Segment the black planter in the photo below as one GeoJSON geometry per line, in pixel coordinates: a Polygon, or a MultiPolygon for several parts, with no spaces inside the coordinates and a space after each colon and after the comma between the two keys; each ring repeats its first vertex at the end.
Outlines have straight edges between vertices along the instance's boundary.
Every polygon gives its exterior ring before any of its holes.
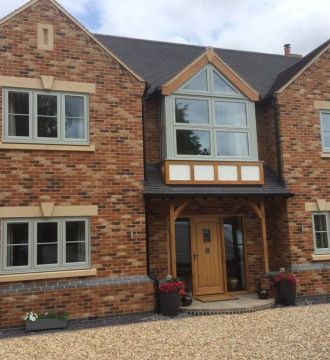
{"type": "Polygon", "coordinates": [[[160,307],[160,311],[162,315],[167,316],[175,316],[179,313],[180,298],[179,294],[175,291],[170,293],[159,292],[160,307]]]}
{"type": "Polygon", "coordinates": [[[291,305],[295,305],[296,297],[296,285],[297,284],[284,281],[283,281],[278,284],[279,300],[280,304],[288,306],[291,305]]]}
{"type": "Polygon", "coordinates": [[[26,331],[38,331],[45,330],[62,329],[67,327],[67,319],[47,318],[45,319],[39,319],[34,322],[27,320],[26,321],[26,331]]]}

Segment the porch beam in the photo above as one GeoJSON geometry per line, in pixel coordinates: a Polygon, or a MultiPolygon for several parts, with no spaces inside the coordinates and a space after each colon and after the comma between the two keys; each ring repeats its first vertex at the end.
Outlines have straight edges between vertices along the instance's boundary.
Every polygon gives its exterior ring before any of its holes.
{"type": "Polygon", "coordinates": [[[191,201],[192,200],[186,200],[184,201],[180,204],[176,206],[175,205],[173,201],[171,199],[169,206],[169,242],[168,246],[169,250],[169,270],[172,277],[176,277],[177,275],[176,260],[176,248],[175,227],[175,222],[176,220],[184,209],[191,201]]]}

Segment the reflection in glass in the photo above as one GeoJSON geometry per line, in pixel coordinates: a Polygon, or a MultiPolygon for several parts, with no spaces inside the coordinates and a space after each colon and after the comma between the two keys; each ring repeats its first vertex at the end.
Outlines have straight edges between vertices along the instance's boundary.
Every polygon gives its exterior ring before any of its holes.
{"type": "Polygon", "coordinates": [[[219,131],[216,133],[217,145],[217,156],[249,156],[248,141],[248,134],[244,132],[229,132],[219,131]]]}
{"type": "Polygon", "coordinates": [[[37,265],[57,264],[58,260],[57,252],[58,246],[58,226],[57,222],[41,222],[37,224],[37,265]]]}
{"type": "Polygon", "coordinates": [[[175,99],[175,106],[176,122],[179,123],[205,124],[208,124],[209,122],[208,101],[204,100],[179,99],[178,99],[175,99]]]}
{"type": "Polygon", "coordinates": [[[7,267],[22,266],[28,266],[28,253],[29,223],[8,223],[7,226],[7,267]]]}
{"type": "Polygon", "coordinates": [[[217,101],[215,104],[215,119],[217,125],[228,125],[234,127],[243,127],[247,125],[246,108],[245,103],[233,102],[221,102],[217,101]]]}
{"type": "Polygon", "coordinates": [[[57,138],[58,134],[57,129],[57,96],[53,95],[42,95],[38,94],[37,97],[37,137],[53,138],[57,138]]]}
{"type": "Polygon", "coordinates": [[[197,76],[192,80],[187,83],[182,89],[189,90],[208,91],[207,78],[207,70],[204,70],[197,76]]]}
{"type": "Polygon", "coordinates": [[[214,92],[222,94],[235,95],[237,95],[237,92],[221,77],[214,71],[213,72],[213,86],[214,92]]]}
{"type": "Polygon", "coordinates": [[[29,93],[19,92],[8,92],[8,136],[16,136],[29,137],[29,93]]]}
{"type": "Polygon", "coordinates": [[[211,155],[210,140],[210,132],[202,130],[176,130],[177,153],[180,155],[211,155]]]}
{"type": "Polygon", "coordinates": [[[243,232],[242,217],[224,217],[224,237],[225,243],[226,263],[228,290],[241,290],[245,288],[245,275],[244,252],[244,245],[243,232]]]}

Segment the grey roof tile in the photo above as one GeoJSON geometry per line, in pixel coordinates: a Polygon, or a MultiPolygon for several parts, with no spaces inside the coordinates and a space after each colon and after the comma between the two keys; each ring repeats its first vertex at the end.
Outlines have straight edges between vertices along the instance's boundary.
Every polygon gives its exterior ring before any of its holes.
{"type": "MultiPolygon", "coordinates": [[[[189,45],[147,40],[128,38],[108,35],[94,34],[100,41],[125,63],[151,85],[149,92],[152,92],[172,78],[204,52],[207,47],[201,46],[189,45]]],[[[298,62],[299,58],[273,54],[215,48],[216,53],[239,75],[251,86],[263,96],[267,94],[275,81],[279,73],[298,62]]]]}

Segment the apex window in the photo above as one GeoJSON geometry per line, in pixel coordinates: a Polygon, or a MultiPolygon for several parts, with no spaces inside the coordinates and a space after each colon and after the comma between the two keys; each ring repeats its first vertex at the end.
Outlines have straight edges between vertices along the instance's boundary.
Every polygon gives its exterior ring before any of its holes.
{"type": "Polygon", "coordinates": [[[11,273],[29,272],[59,270],[88,267],[90,263],[89,244],[89,219],[65,218],[62,219],[35,219],[9,220],[3,221],[2,252],[2,272],[11,273]]]}
{"type": "Polygon", "coordinates": [[[53,92],[44,92],[28,90],[4,89],[4,116],[3,137],[4,141],[13,142],[44,143],[60,143],[83,144],[88,143],[88,96],[81,94],[69,94],[53,92]]]}

